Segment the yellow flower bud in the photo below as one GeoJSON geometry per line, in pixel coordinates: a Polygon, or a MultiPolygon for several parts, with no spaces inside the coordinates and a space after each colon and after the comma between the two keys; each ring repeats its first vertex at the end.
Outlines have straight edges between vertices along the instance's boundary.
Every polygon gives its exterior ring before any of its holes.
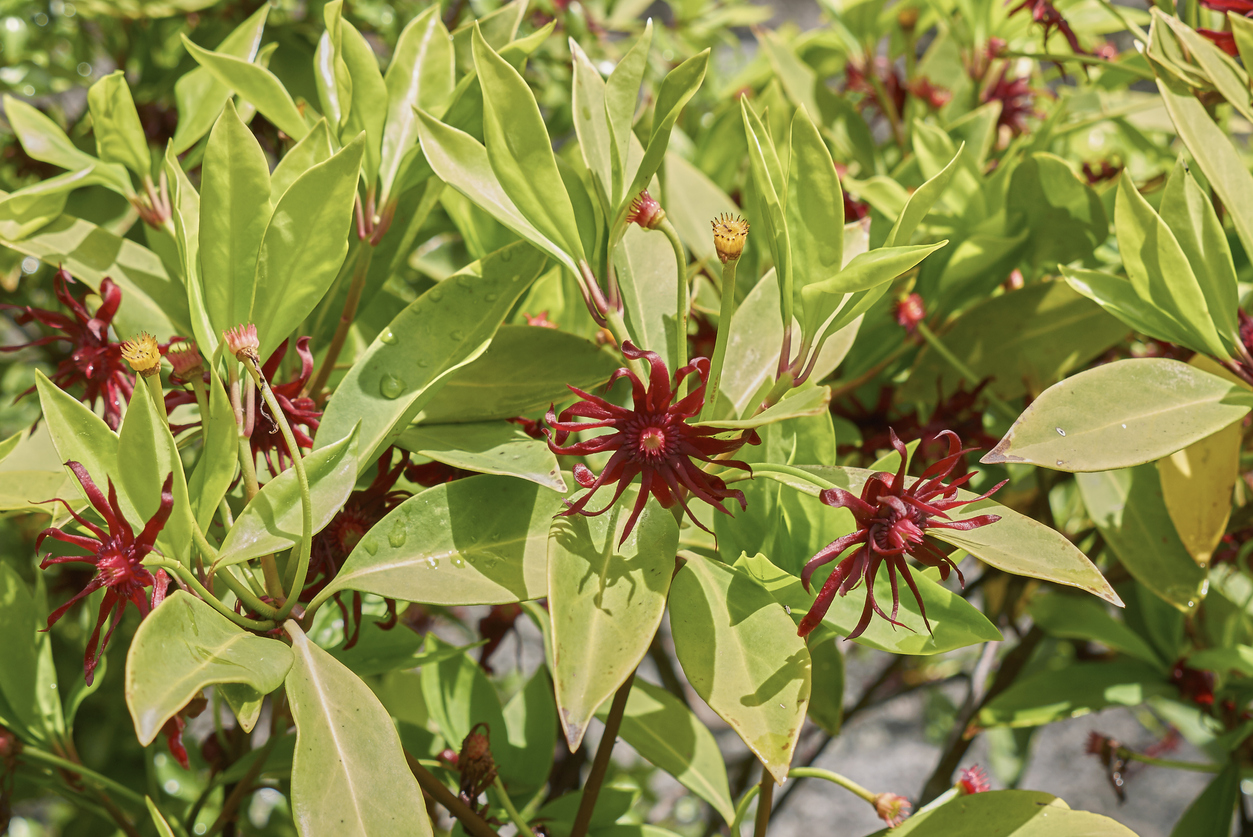
{"type": "Polygon", "coordinates": [[[723,263],[738,260],[743,252],[749,229],[749,223],[742,218],[729,215],[725,213],[711,222],[713,230],[716,252],[723,263]]]}
{"type": "Polygon", "coordinates": [[[155,337],[147,333],[141,333],[138,337],[123,344],[121,350],[122,355],[134,371],[146,377],[158,374],[160,369],[161,353],[155,337]]]}

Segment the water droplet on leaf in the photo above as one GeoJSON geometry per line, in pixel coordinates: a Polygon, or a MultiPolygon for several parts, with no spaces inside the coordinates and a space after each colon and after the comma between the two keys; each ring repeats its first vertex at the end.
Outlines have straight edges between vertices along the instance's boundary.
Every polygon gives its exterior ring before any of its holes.
{"type": "Polygon", "coordinates": [[[407,538],[407,531],[402,523],[397,522],[392,528],[388,536],[389,542],[393,548],[399,548],[403,546],[407,538]]]}
{"type": "Polygon", "coordinates": [[[377,541],[372,538],[366,538],[361,544],[367,553],[373,555],[377,553],[378,547],[377,541]]]}
{"type": "Polygon", "coordinates": [[[381,380],[379,385],[380,393],[385,397],[391,399],[399,397],[405,390],[405,384],[403,380],[389,373],[384,375],[381,380]]]}
{"type": "Polygon", "coordinates": [[[455,341],[460,341],[464,339],[465,335],[463,331],[459,330],[453,330],[450,334],[451,339],[455,341]]]}
{"type": "Polygon", "coordinates": [[[1066,433],[1062,428],[1058,427],[1056,428],[1055,428],[1057,433],[1061,436],[1066,437],[1066,433]]]}
{"type": "Polygon", "coordinates": [[[380,334],[379,338],[380,342],[390,345],[394,345],[398,339],[389,327],[380,334]]]}

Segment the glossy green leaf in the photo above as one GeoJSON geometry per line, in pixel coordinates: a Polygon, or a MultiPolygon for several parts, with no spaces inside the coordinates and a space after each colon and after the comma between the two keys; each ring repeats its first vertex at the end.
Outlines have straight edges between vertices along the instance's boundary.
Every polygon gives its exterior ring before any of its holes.
{"type": "Polygon", "coordinates": [[[1242,774],[1239,763],[1233,760],[1219,773],[1192,803],[1177,822],[1171,832],[1171,837],[1226,837],[1230,835],[1238,804],[1242,804],[1240,787],[1242,774]]]}
{"type": "Polygon", "coordinates": [[[811,690],[811,661],[804,641],[796,635],[795,624],[780,604],[748,573],[717,562],[692,556],[674,577],[670,599],[670,615],[676,654],[694,690],[735,730],[778,783],[785,779],[804,719],[811,690]]]}
{"type": "Polygon", "coordinates": [[[309,316],[328,290],[338,273],[348,248],[347,233],[351,223],[364,142],[359,136],[325,162],[312,167],[296,179],[275,206],[260,243],[252,286],[248,322],[255,323],[260,337],[260,356],[266,358],[309,316]]]}
{"type": "Polygon", "coordinates": [[[697,426],[731,429],[746,429],[759,427],[772,423],[802,416],[816,415],[826,411],[831,397],[830,388],[808,384],[789,391],[777,402],[765,410],[742,419],[716,420],[696,423],[697,426]]]}
{"type": "Polygon", "coordinates": [[[274,691],[282,684],[292,664],[292,654],[284,642],[253,635],[236,626],[207,604],[181,590],[177,590],[141,622],[127,653],[125,685],[126,700],[140,743],[145,746],[154,740],[165,723],[204,688],[220,683],[243,683],[263,694],[274,691]]]}
{"type": "Polygon", "coordinates": [[[354,364],[329,402],[314,444],[323,445],[345,434],[361,421],[361,449],[360,467],[363,471],[424,406],[453,371],[469,364],[486,350],[507,312],[538,275],[545,261],[542,254],[525,243],[516,242],[472,264],[430,290],[398,314],[354,364]]]}
{"type": "Polygon", "coordinates": [[[1185,612],[1191,611],[1203,596],[1206,584],[1206,572],[1194,562],[1176,533],[1164,503],[1157,468],[1146,464],[1134,468],[1079,475],[1076,479],[1079,490],[1091,518],[1126,569],[1139,581],[1159,596],[1185,612]]]}
{"type": "Polygon", "coordinates": [[[662,181],[665,186],[662,203],[682,242],[693,255],[694,259],[712,263],[716,256],[716,251],[710,231],[710,220],[724,213],[737,214],[738,206],[705,173],[678,154],[672,151],[667,154],[662,181]]]}
{"type": "Polygon", "coordinates": [[[792,261],[794,303],[796,310],[804,312],[801,319],[807,333],[813,333],[823,317],[820,308],[811,314],[800,295],[805,286],[831,278],[841,271],[844,262],[842,229],[844,224],[843,194],[831,155],[817,128],[804,109],[798,109],[791,123],[791,158],[785,210],[792,261]]]}
{"type": "Polygon", "coordinates": [[[211,356],[217,349],[219,338],[209,318],[205,301],[199,250],[200,196],[196,188],[191,182],[174,152],[172,143],[168,143],[164,160],[164,172],[169,184],[171,219],[178,252],[179,270],[185,289],[192,336],[198,344],[201,351],[211,356]]]}
{"type": "MultiPolygon", "coordinates": [[[[859,644],[896,654],[931,655],[990,641],[1000,641],[1002,635],[981,612],[962,598],[921,571],[915,571],[914,578],[923,597],[932,631],[927,630],[916,601],[904,588],[900,592],[900,611],[897,618],[905,630],[894,628],[890,623],[875,619],[861,636],[853,640],[859,644]]],[[[735,564],[771,593],[774,599],[788,608],[794,625],[798,625],[812,604],[825,578],[816,576],[809,593],[805,591],[798,577],[784,572],[762,555],[752,557],[742,556],[735,564]]],[[[839,636],[847,636],[860,621],[865,601],[864,590],[860,589],[849,595],[835,598],[822,623],[839,636]]],[[[876,578],[876,599],[881,602],[892,602],[890,583],[885,577],[876,578]]]]}
{"type": "MultiPolygon", "coordinates": [[[[216,562],[217,566],[228,566],[293,547],[301,538],[302,507],[299,484],[293,468],[288,468],[263,486],[238,516],[223,541],[216,562]]],[[[356,484],[359,434],[354,428],[342,439],[305,455],[304,464],[309,484],[315,533],[325,527],[340,509],[356,484]]]]}
{"type": "Polygon", "coordinates": [[[216,336],[235,325],[250,322],[252,288],[261,241],[272,213],[270,170],[264,154],[253,135],[240,119],[233,104],[229,100],[210,133],[202,170],[199,228],[199,252],[205,307],[216,336]]]}
{"type": "MultiPolygon", "coordinates": [[[[565,249],[561,240],[541,231],[515,202],[499,180],[484,146],[467,133],[440,122],[423,111],[419,111],[419,135],[426,158],[436,175],[502,224],[558,261],[573,273],[578,273],[579,268],[572,254],[565,249]]],[[[576,227],[573,231],[578,241],[576,227]]]]}
{"type": "Polygon", "coordinates": [[[174,833],[160,811],[150,797],[145,796],[145,801],[150,815],[157,830],[159,837],[175,837],[174,833]]]}
{"type": "Polygon", "coordinates": [[[547,592],[547,538],[552,517],[563,508],[561,495],[532,483],[508,477],[479,476],[437,486],[410,498],[389,513],[352,552],[335,578],[317,598],[323,602],[337,590],[358,590],[407,601],[446,605],[495,604],[542,598],[547,592]]]}
{"type": "Polygon", "coordinates": [[[1028,228],[1037,233],[1029,237],[1027,244],[1027,260],[1035,269],[1051,271],[1057,263],[1069,263],[1087,257],[1109,237],[1109,222],[1099,196],[1092,188],[1077,176],[1066,161],[1054,155],[1041,152],[1026,157],[1013,170],[1006,199],[1006,209],[1009,214],[1021,218],[1028,228]],[[1046,229],[1048,234],[1037,234],[1046,229]]]}
{"type": "Polygon", "coordinates": [[[845,672],[844,657],[836,641],[832,639],[824,641],[815,641],[808,644],[811,661],[812,692],[807,718],[832,737],[838,734],[842,726],[844,709],[845,672]]]}
{"type": "Polygon", "coordinates": [[[553,763],[555,748],[551,746],[559,734],[553,688],[546,667],[540,666],[522,688],[504,705],[503,714],[510,747],[501,751],[501,771],[507,782],[507,789],[512,795],[540,788],[550,775],[553,763]]]}
{"type": "Polygon", "coordinates": [[[0,198],[0,239],[21,240],[39,231],[61,215],[72,190],[92,183],[94,166],[45,179],[0,198]]]}
{"type": "MultiPolygon", "coordinates": [[[[102,492],[107,493],[108,480],[118,472],[118,437],[104,422],[84,405],[52,383],[41,371],[36,371],[36,384],[43,417],[47,424],[61,464],[73,460],[81,463],[102,492]]],[[[141,522],[127,496],[119,492],[119,504],[131,523],[141,522]]],[[[75,479],[71,479],[78,494],[83,494],[75,479]]]]}
{"type": "Polygon", "coordinates": [[[134,392],[118,435],[117,448],[118,467],[114,476],[119,488],[127,494],[141,522],[149,520],[158,512],[161,502],[161,490],[166,478],[172,475],[173,506],[167,521],[157,537],[157,545],[167,558],[189,565],[192,530],[195,525],[182,461],[167,423],[142,379],[136,379],[134,392]]]}
{"type": "MultiPolygon", "coordinates": [[[[171,146],[175,154],[182,154],[208,133],[231,95],[231,91],[214,77],[207,69],[198,66],[178,78],[174,85],[174,92],[179,118],[171,146]]],[[[214,51],[219,54],[229,55],[251,62],[256,59],[270,6],[262,6],[221,41],[214,51]]]]}
{"type": "Polygon", "coordinates": [[[1241,419],[1253,405],[1253,396],[1246,389],[1177,361],[1162,359],[1130,359],[1107,364],[1078,374],[1049,388],[1025,410],[998,445],[981,460],[984,464],[1026,462],[1057,470],[1076,472],[1109,470],[1153,461],[1181,449],[1241,419]]]}
{"type": "Polygon", "coordinates": [[[664,77],[657,93],[652,126],[644,155],[618,208],[619,217],[624,218],[632,198],[647,186],[664,161],[672,130],[683,109],[703,83],[709,61],[710,53],[708,48],[678,65],[664,77]]]}
{"type": "Polygon", "coordinates": [[[749,168],[755,193],[761,206],[759,225],[765,233],[779,288],[780,315],[784,324],[791,324],[794,304],[793,279],[786,216],[784,210],[787,186],[775,146],[762,122],[745,97],[740,97],[741,111],[748,146],[749,168]]]}
{"type": "Polygon", "coordinates": [[[342,0],[333,0],[324,4],[322,9],[325,28],[319,40],[314,59],[315,79],[319,103],[337,136],[342,132],[351,109],[353,84],[343,53],[342,22],[342,0]]]}
{"type": "MultiPolygon", "coordinates": [[[[885,242],[888,248],[909,245],[915,231],[946,191],[956,170],[965,147],[962,143],[947,165],[910,194],[906,200],[885,242]]],[[[887,181],[894,185],[896,181],[887,181]]]]}
{"type": "Polygon", "coordinates": [[[1187,329],[1170,313],[1160,310],[1151,303],[1140,298],[1131,282],[1125,278],[1098,271],[1061,267],[1061,271],[1068,284],[1076,291],[1092,300],[1127,325],[1142,334],[1172,343],[1181,344],[1189,340],[1187,329]]]}
{"type": "Polygon", "coordinates": [[[102,77],[89,88],[87,97],[99,159],[106,162],[121,164],[141,178],[150,176],[152,163],[145,133],[142,126],[123,71],[117,70],[102,77]]]}
{"type": "Polygon", "coordinates": [[[548,551],[548,599],[552,622],[552,658],[557,704],[563,730],[571,751],[578,749],[594,711],[619,688],[647,653],[664,611],[678,545],[678,525],[673,515],[650,500],[626,540],[619,545],[636,493],[634,488],[625,492],[609,513],[595,517],[575,515],[552,520],[548,551]]]}
{"type": "Polygon", "coordinates": [[[485,353],[453,373],[420,414],[419,421],[424,424],[470,422],[536,415],[551,404],[571,397],[568,385],[588,389],[604,384],[615,369],[622,365],[621,357],[585,339],[558,330],[525,326],[502,325],[485,353]]]}
{"type": "Polygon", "coordinates": [[[454,70],[452,42],[436,7],[431,7],[410,21],[402,31],[385,77],[388,99],[386,119],[382,141],[379,180],[380,205],[384,205],[390,195],[403,158],[416,145],[418,134],[418,119],[415,107],[436,114],[451,100],[454,88],[454,70]]]}
{"type": "Polygon", "coordinates": [[[414,426],[400,436],[396,444],[405,449],[451,466],[480,473],[519,477],[564,494],[568,490],[556,458],[544,441],[531,438],[517,425],[504,422],[475,423],[414,426]]]}
{"type": "MultiPolygon", "coordinates": [[[[618,63],[603,86],[603,118],[607,130],[610,177],[602,182],[609,199],[611,212],[626,198],[625,189],[633,143],[632,129],[653,36],[653,22],[649,17],[640,36],[618,63]]],[[[590,108],[595,102],[588,102],[590,108]]]]}
{"type": "Polygon", "coordinates": [[[1136,189],[1126,172],[1118,185],[1115,219],[1120,254],[1131,282],[1139,297],[1173,316],[1187,332],[1189,348],[1222,357],[1226,355],[1226,347],[1217,332],[1204,295],[1191,266],[1170,229],[1136,189]]]}
{"type": "Polygon", "coordinates": [[[980,726],[1037,726],[1068,718],[1084,715],[1112,705],[1134,707],[1155,696],[1175,696],[1178,690],[1155,667],[1136,660],[1127,659],[1104,662],[1072,662],[1057,669],[1047,669],[1019,679],[1007,689],[994,697],[980,710],[976,718],[980,726]]]}
{"type": "Polygon", "coordinates": [[[284,625],[292,640],[293,664],[286,681],[286,691],[297,730],[297,740],[291,775],[292,813],[299,833],[307,837],[332,833],[360,837],[387,837],[400,833],[429,837],[432,833],[422,794],[407,766],[398,734],[387,713],[371,690],[355,675],[310,641],[295,622],[289,621],[284,625]]]}
{"type": "Polygon", "coordinates": [[[0,644],[0,667],[4,672],[4,677],[0,679],[0,716],[21,735],[28,735],[36,739],[43,738],[37,699],[37,678],[38,654],[36,641],[41,624],[32,596],[15,569],[7,563],[0,562],[0,631],[9,641],[0,644]]]}
{"type": "Polygon", "coordinates": [[[628,331],[636,345],[645,346],[659,354],[671,369],[675,369],[675,318],[677,286],[674,250],[666,238],[630,224],[621,241],[614,251],[616,275],[622,294],[628,331]]]}
{"type": "Polygon", "coordinates": [[[235,56],[209,51],[195,44],[183,33],[183,42],[188,51],[199,64],[210,72],[217,81],[226,87],[233,90],[250,103],[272,123],[294,140],[302,139],[308,130],[308,125],[289,94],[277,77],[268,69],[235,56]]]}
{"type": "Polygon", "coordinates": [[[1038,598],[1031,603],[1030,610],[1033,621],[1050,635],[1066,639],[1077,639],[1097,642],[1109,648],[1159,668],[1163,667],[1163,661],[1148,642],[1124,623],[1111,616],[1105,605],[1091,598],[1061,594],[1052,594],[1038,598]]]}
{"type": "MultiPolygon", "coordinates": [[[[964,362],[978,379],[992,378],[988,386],[1003,400],[1039,392],[1104,353],[1126,336],[1128,327],[1060,281],[1033,284],[980,302],[968,309],[943,334],[944,346],[964,362]]],[[[906,384],[901,387],[901,398],[911,401],[929,402],[969,385],[961,374],[927,345],[920,352],[906,384]]]]}
{"type": "MultiPolygon", "coordinates": [[[[340,34],[342,55],[352,81],[352,105],[342,132],[344,138],[353,137],[361,133],[365,133],[364,150],[361,162],[362,176],[367,183],[374,184],[379,171],[381,142],[388,109],[389,93],[372,47],[361,33],[348,20],[340,20],[340,34]]],[[[413,113],[411,106],[408,114],[413,113]]]]}
{"type": "MultiPolygon", "coordinates": [[[[962,507],[951,514],[953,521],[989,513],[999,515],[1000,521],[967,531],[932,529],[927,534],[938,540],[960,547],[985,563],[1009,573],[1045,580],[1085,590],[1117,606],[1123,605],[1121,600],[1091,561],[1063,535],[1035,520],[991,500],[985,500],[962,507]]],[[[859,496],[866,480],[874,472],[855,468],[808,466],[808,470],[835,485],[859,496]]],[[[960,489],[957,496],[962,499],[974,499],[977,495],[960,489]]],[[[797,484],[798,489],[814,494],[818,492],[814,486],[797,484]]]]}
{"type": "Polygon", "coordinates": [[[1243,428],[1240,423],[1234,423],[1222,430],[1158,461],[1158,467],[1164,503],[1174,527],[1187,551],[1201,567],[1207,566],[1225,534],[1232,511],[1232,494],[1238,478],[1240,453],[1243,441],[1243,428]]]}
{"type": "Polygon", "coordinates": [[[977,834],[981,837],[1137,837],[1132,831],[1111,818],[1085,811],[1071,810],[1064,801],[1042,791],[1004,790],[959,796],[936,808],[916,813],[896,829],[877,831],[874,837],[962,837],[967,834],[977,834]]]}
{"type": "MultiPolygon", "coordinates": [[[[685,704],[665,689],[637,678],[633,683],[622,719],[619,736],[649,762],[667,772],[695,794],[707,802],[729,823],[734,819],[734,804],[731,798],[725,764],[714,737],[709,730],[685,704]]],[[[602,716],[608,708],[602,707],[602,716]]]]}
{"type": "MultiPolygon", "coordinates": [[[[570,44],[573,70],[571,108],[575,130],[584,162],[599,187],[602,207],[606,212],[613,212],[617,205],[613,181],[613,139],[605,103],[606,83],[578,43],[571,37],[570,44]]],[[[638,85],[634,95],[638,96],[638,85]]]]}
{"type": "Polygon", "coordinates": [[[207,531],[221,501],[234,479],[237,465],[238,431],[232,406],[216,371],[211,369],[209,388],[209,416],[201,418],[205,433],[200,456],[188,481],[188,488],[196,520],[202,531],[207,531]]]}
{"type": "MultiPolygon", "coordinates": [[[[299,177],[310,169],[330,159],[334,153],[331,131],[325,119],[320,119],[307,135],[287,151],[274,169],[269,179],[270,197],[271,203],[277,202],[287,191],[299,177]]],[[[260,232],[257,236],[259,250],[260,232]]]]}
{"type": "Polygon", "coordinates": [[[527,219],[547,237],[558,244],[576,263],[585,259],[583,247],[571,202],[557,167],[548,133],[531,90],[519,73],[485,42],[477,28],[471,39],[475,65],[481,83],[484,111],[484,142],[491,167],[504,191],[527,219]]]}
{"type": "Polygon", "coordinates": [[[125,168],[117,163],[103,162],[76,147],[55,122],[30,104],[7,95],[2,98],[5,116],[24,151],[32,158],[72,171],[93,167],[93,179],[124,195],[134,194],[134,190],[125,168]]]}
{"type": "MultiPolygon", "coordinates": [[[[393,630],[387,627],[391,617],[364,615],[356,644],[349,648],[344,645],[333,646],[315,634],[315,639],[338,661],[361,677],[373,676],[396,670],[407,670],[438,663],[482,646],[483,641],[462,647],[443,646],[433,651],[423,651],[425,637],[412,630],[393,630]]],[[[319,619],[311,633],[316,633],[318,625],[342,621],[337,608],[329,608],[324,611],[325,617],[319,619]]],[[[333,633],[338,640],[339,631],[333,633]]]]}
{"type": "Polygon", "coordinates": [[[20,432],[4,442],[8,445],[17,440],[17,446],[0,461],[0,511],[31,511],[40,510],[54,514],[54,522],[58,520],[58,513],[46,503],[49,498],[62,497],[75,505],[78,494],[74,477],[66,469],[50,435],[47,421],[42,421],[36,426],[20,432]]]}

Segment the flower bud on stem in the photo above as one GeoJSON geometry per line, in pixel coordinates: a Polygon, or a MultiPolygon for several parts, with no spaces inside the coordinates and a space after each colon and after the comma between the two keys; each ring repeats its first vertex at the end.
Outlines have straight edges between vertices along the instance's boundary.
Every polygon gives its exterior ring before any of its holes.
{"type": "Polygon", "coordinates": [[[717,406],[726,351],[732,319],[736,305],[735,301],[737,257],[723,262],[721,296],[718,329],[711,366],[708,394],[703,405],[698,421],[705,421],[713,418],[717,406]]]}

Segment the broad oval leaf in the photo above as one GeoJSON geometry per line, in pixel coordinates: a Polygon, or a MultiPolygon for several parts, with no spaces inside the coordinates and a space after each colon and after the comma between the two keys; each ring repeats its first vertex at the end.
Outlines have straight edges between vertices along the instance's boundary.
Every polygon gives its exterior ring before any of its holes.
{"type": "Polygon", "coordinates": [[[92,119],[98,154],[101,160],[123,165],[139,177],[150,177],[152,161],[145,134],[123,70],[117,70],[97,80],[88,90],[88,104],[92,119]]]}
{"type": "Polygon", "coordinates": [[[361,422],[361,448],[360,467],[363,471],[431,398],[438,387],[452,372],[483,354],[510,308],[538,275],[545,261],[542,254],[524,242],[516,242],[465,268],[428,291],[397,315],[353,366],[332,395],[314,443],[321,446],[344,436],[357,422],[361,422]]]}
{"type": "Polygon", "coordinates": [[[670,599],[670,615],[676,653],[692,687],[739,735],[779,784],[785,779],[806,713],[811,687],[811,661],[803,639],[797,636],[795,623],[778,602],[750,574],[709,559],[692,556],[674,577],[670,599]]]}
{"type": "Polygon", "coordinates": [[[897,828],[876,832],[873,837],[956,837],[977,833],[981,837],[1136,837],[1135,833],[1111,818],[1086,811],[1070,809],[1064,801],[1045,792],[1018,790],[1004,790],[962,795],[936,808],[919,811],[897,828]]]}
{"type": "Polygon", "coordinates": [[[205,687],[225,683],[245,684],[264,696],[282,684],[292,664],[292,653],[284,642],[254,635],[233,624],[207,604],[181,590],[177,590],[141,622],[127,653],[125,676],[125,697],[140,743],[145,746],[153,741],[165,723],[205,687]]]}
{"type": "Polygon", "coordinates": [[[986,464],[1025,462],[1056,470],[1078,472],[1111,470],[1154,461],[1194,443],[1243,418],[1253,405],[1253,392],[1178,361],[1162,359],[1129,359],[1086,370],[1049,388],[1025,410],[998,445],[980,460],[986,464]]]}
{"type": "Polygon", "coordinates": [[[349,837],[389,837],[400,834],[430,837],[432,830],[422,794],[408,767],[396,729],[382,704],[366,684],[307,638],[296,623],[289,620],[284,626],[292,640],[293,664],[286,680],[286,692],[298,732],[291,774],[292,813],[300,835],[311,837],[333,834],[349,837]]]}
{"type": "Polygon", "coordinates": [[[1030,613],[1034,622],[1052,636],[1069,639],[1079,639],[1098,642],[1109,648],[1162,669],[1163,660],[1146,640],[1124,623],[1114,618],[1107,610],[1105,605],[1090,598],[1063,594],[1051,594],[1035,599],[1030,606],[1030,613]]]}
{"type": "Polygon", "coordinates": [[[548,546],[548,597],[552,623],[552,665],[559,716],[571,751],[577,750],[595,710],[619,688],[647,653],[664,611],[678,545],[678,525],[673,514],[650,500],[625,542],[618,544],[637,492],[628,489],[608,513],[595,517],[576,515],[552,520],[548,546]]]}
{"type": "Polygon", "coordinates": [[[495,604],[542,598],[547,594],[547,538],[552,517],[563,508],[561,494],[511,477],[479,476],[436,486],[410,498],[394,509],[354,549],[334,579],[314,600],[322,603],[338,590],[357,590],[406,601],[446,605],[495,604]]]}
{"type": "MultiPolygon", "coordinates": [[[[294,468],[288,468],[266,484],[241,512],[221,545],[215,566],[224,567],[290,548],[301,540],[302,505],[299,485],[294,468]]],[[[312,504],[314,534],[326,526],[344,504],[355,485],[357,474],[358,433],[355,429],[333,444],[306,454],[304,460],[312,504]]]]}
{"type": "Polygon", "coordinates": [[[517,425],[500,421],[458,424],[418,424],[402,434],[395,444],[405,449],[453,467],[480,473],[519,477],[563,494],[568,490],[555,456],[544,441],[531,438],[517,425]]]}
{"type": "Polygon", "coordinates": [[[990,700],[976,715],[977,724],[984,727],[1004,726],[1017,727],[1038,726],[1067,718],[1080,716],[1112,705],[1137,706],[1154,696],[1178,696],[1178,691],[1156,667],[1136,660],[1124,659],[1107,662],[1072,662],[1058,669],[1047,669],[1020,679],[990,700]]]}
{"type": "Polygon", "coordinates": [[[167,476],[172,475],[173,507],[164,527],[158,534],[156,542],[167,558],[189,565],[192,529],[196,524],[192,514],[187,483],[182,461],[165,417],[161,415],[149,389],[140,379],[137,384],[118,436],[116,481],[129,498],[141,521],[148,521],[158,512],[161,501],[161,489],[167,476]]]}
{"type": "Polygon", "coordinates": [[[184,45],[195,60],[226,87],[233,90],[250,103],[271,122],[290,137],[297,141],[303,138],[309,127],[282,82],[269,69],[235,56],[207,50],[195,44],[185,34],[181,34],[184,45]]]}

